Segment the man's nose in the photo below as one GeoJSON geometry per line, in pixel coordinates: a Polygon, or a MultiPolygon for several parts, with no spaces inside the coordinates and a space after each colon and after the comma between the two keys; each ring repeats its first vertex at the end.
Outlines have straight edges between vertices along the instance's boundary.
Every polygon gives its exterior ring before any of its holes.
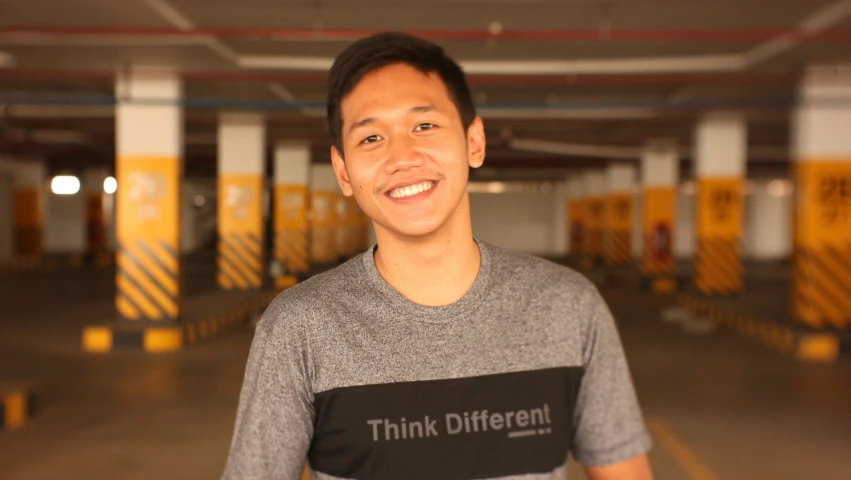
{"type": "Polygon", "coordinates": [[[424,162],[424,157],[417,145],[415,140],[404,136],[398,136],[390,141],[390,146],[389,155],[385,166],[389,173],[402,170],[406,170],[422,166],[424,162]]]}

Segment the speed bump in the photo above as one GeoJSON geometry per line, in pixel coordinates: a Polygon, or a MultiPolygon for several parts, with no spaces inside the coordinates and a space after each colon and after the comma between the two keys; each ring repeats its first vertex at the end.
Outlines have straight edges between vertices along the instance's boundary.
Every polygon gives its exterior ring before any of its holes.
{"type": "Polygon", "coordinates": [[[84,327],[82,335],[82,345],[84,350],[91,353],[105,353],[117,350],[139,350],[149,353],[159,353],[176,351],[216,336],[246,322],[254,315],[262,313],[279,292],[269,291],[257,294],[249,300],[238,304],[217,314],[190,320],[169,326],[134,325],[125,323],[94,325],[84,327]]]}
{"type": "Polygon", "coordinates": [[[678,295],[678,304],[694,313],[707,316],[717,323],[722,326],[731,326],[734,331],[769,348],[786,354],[790,354],[798,360],[812,362],[832,362],[837,361],[841,354],[849,353],[843,349],[839,336],[835,333],[828,331],[821,331],[799,328],[773,321],[757,318],[739,313],[733,310],[725,310],[704,301],[700,301],[688,294],[678,295]]]}

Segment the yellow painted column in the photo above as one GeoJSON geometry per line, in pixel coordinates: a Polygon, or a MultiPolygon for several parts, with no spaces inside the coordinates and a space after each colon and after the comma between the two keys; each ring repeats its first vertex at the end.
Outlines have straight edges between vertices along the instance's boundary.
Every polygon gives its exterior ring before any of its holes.
{"type": "Polygon", "coordinates": [[[349,258],[353,250],[353,245],[355,232],[353,228],[355,224],[355,212],[349,198],[338,194],[335,198],[335,206],[337,218],[337,228],[335,234],[335,244],[338,257],[338,261],[343,262],[349,258]]]}
{"type": "Polygon", "coordinates": [[[796,140],[793,144],[794,174],[796,182],[795,203],[795,251],[793,273],[793,312],[798,321],[815,328],[834,328],[844,330],[851,328],[851,105],[846,104],[851,95],[851,65],[832,69],[809,68],[800,89],[800,101],[793,117],[792,131],[796,140]]]}
{"type": "Polygon", "coordinates": [[[45,230],[46,170],[43,162],[34,160],[23,160],[15,163],[15,190],[13,198],[14,204],[14,233],[15,255],[20,258],[35,259],[43,257],[45,252],[44,243],[45,230]]]}
{"type": "Polygon", "coordinates": [[[118,77],[116,83],[116,129],[117,133],[116,156],[116,233],[117,237],[116,308],[123,320],[164,324],[179,320],[181,312],[180,200],[183,171],[183,114],[179,101],[182,96],[182,85],[177,75],[165,73],[147,74],[134,72],[118,77]]]}
{"type": "Polygon", "coordinates": [[[275,232],[274,241],[274,251],[275,259],[282,267],[276,276],[275,282],[279,289],[290,286],[308,274],[310,270],[309,251],[309,231],[308,214],[310,206],[309,180],[310,174],[310,149],[308,144],[290,142],[279,142],[275,148],[274,225],[275,232]]]}
{"type": "Polygon", "coordinates": [[[582,264],[583,268],[589,269],[599,265],[603,262],[603,253],[604,233],[606,222],[606,195],[605,172],[587,172],[584,178],[585,198],[582,210],[584,233],[583,231],[582,248],[583,253],[582,264]]]}
{"type": "Polygon", "coordinates": [[[735,113],[708,114],[699,122],[696,135],[697,211],[697,246],[694,283],[698,290],[705,294],[733,294],[744,290],[742,255],[742,245],[744,210],[744,187],[746,160],[746,123],[743,116],[735,113]]]}
{"type": "Polygon", "coordinates": [[[310,256],[311,264],[321,267],[326,267],[336,263],[339,258],[337,247],[337,230],[340,226],[337,211],[337,199],[341,195],[333,168],[330,164],[313,164],[311,175],[311,219],[310,223],[311,233],[310,256]]]}
{"type": "Polygon", "coordinates": [[[613,164],[608,167],[606,173],[607,188],[608,192],[606,200],[606,225],[604,237],[604,257],[607,264],[615,266],[629,265],[632,261],[632,235],[634,208],[635,166],[628,164],[613,164]]]}
{"type": "Polygon", "coordinates": [[[248,290],[259,289],[263,284],[265,268],[263,207],[266,148],[264,119],[260,114],[231,112],[222,114],[219,124],[218,163],[218,283],[224,290],[248,290]]]}
{"type": "Polygon", "coordinates": [[[643,252],[641,260],[641,271],[653,291],[659,293],[670,293],[677,289],[676,277],[677,273],[674,252],[674,234],[676,230],[677,206],[677,191],[680,177],[679,158],[675,143],[667,140],[656,140],[648,143],[643,150],[641,163],[642,201],[642,218],[643,252]]]}

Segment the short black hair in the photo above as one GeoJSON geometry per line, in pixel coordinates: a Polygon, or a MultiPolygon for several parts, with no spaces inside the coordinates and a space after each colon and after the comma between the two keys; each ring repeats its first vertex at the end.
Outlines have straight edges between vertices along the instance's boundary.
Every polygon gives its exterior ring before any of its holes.
{"type": "Polygon", "coordinates": [[[328,79],[327,116],[329,132],[338,151],[343,155],[342,140],[342,125],[341,102],[357,85],[365,75],[380,68],[394,64],[406,64],[424,73],[436,73],[446,86],[451,99],[459,113],[465,131],[469,128],[476,116],[475,106],[463,71],[459,64],[446,54],[443,48],[424,39],[400,32],[390,32],[380,33],[355,41],[342,52],[336,59],[330,70],[328,79]]]}

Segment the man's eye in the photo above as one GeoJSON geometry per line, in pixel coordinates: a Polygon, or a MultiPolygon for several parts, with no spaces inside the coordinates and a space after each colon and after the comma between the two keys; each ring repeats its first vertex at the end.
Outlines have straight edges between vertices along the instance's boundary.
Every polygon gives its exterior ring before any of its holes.
{"type": "Polygon", "coordinates": [[[380,138],[380,136],[378,135],[370,135],[363,140],[362,143],[366,143],[365,144],[377,142],[380,138]]]}
{"type": "Polygon", "coordinates": [[[426,130],[430,129],[434,127],[434,125],[430,123],[422,123],[417,126],[415,130],[426,130]]]}

